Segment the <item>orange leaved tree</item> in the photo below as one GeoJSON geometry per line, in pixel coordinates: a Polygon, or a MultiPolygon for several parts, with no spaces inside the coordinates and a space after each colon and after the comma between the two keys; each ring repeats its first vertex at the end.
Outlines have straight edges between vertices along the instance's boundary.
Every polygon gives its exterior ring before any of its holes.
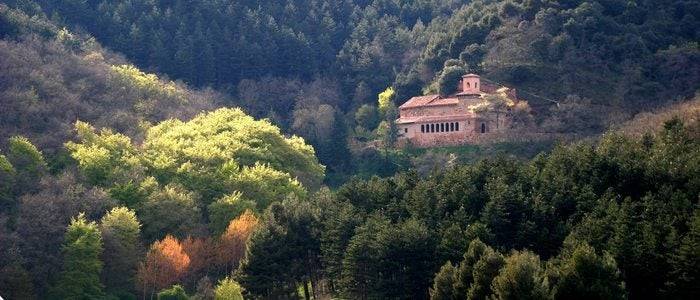
{"type": "Polygon", "coordinates": [[[183,249],[190,259],[190,263],[184,279],[187,284],[193,284],[210,272],[214,264],[216,257],[216,247],[210,238],[200,238],[188,237],[182,241],[182,245],[183,249]]]}
{"type": "Polygon", "coordinates": [[[243,214],[230,222],[226,230],[222,235],[220,244],[218,248],[218,264],[225,266],[226,272],[230,272],[238,266],[238,264],[245,254],[246,247],[246,243],[253,231],[257,227],[258,219],[250,210],[246,210],[243,214]]]}
{"type": "Polygon", "coordinates": [[[139,287],[143,294],[144,300],[148,294],[152,298],[155,292],[167,287],[180,280],[186,271],[190,263],[190,259],[177,239],[168,234],[163,240],[153,243],[148,252],[145,259],[139,266],[137,276],[139,287]]]}

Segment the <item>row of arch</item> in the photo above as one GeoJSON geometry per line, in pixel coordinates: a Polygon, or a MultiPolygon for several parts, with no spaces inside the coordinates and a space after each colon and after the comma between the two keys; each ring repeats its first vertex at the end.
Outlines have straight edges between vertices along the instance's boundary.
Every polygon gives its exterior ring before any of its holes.
{"type": "Polygon", "coordinates": [[[450,132],[459,131],[460,127],[458,122],[448,122],[446,123],[421,124],[421,133],[425,133],[446,132],[450,132]]]}

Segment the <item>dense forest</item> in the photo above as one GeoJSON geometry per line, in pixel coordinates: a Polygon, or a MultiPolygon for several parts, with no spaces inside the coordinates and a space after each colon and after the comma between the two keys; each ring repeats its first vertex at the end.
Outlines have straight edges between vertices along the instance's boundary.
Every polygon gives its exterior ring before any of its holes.
{"type": "Polygon", "coordinates": [[[692,0],[633,1],[611,0],[348,0],[66,1],[0,0],[0,297],[7,299],[328,299],[692,299],[700,297],[700,4],[692,0]],[[523,101],[522,117],[511,125],[510,134],[490,143],[429,149],[396,146],[396,108],[412,96],[446,92],[455,77],[476,72],[493,84],[515,87],[523,101]]]}
{"type": "MultiPolygon", "coordinates": [[[[518,126],[518,130],[568,136],[598,134],[638,113],[693,96],[700,81],[698,43],[700,36],[700,5],[695,1],[666,0],[662,1],[482,1],[454,0],[298,1],[45,1],[14,0],[5,2],[36,18],[40,16],[77,34],[87,34],[106,47],[123,55],[142,70],[160,74],[196,87],[211,87],[226,95],[223,105],[241,107],[255,118],[267,118],[287,132],[301,136],[314,147],[321,162],[329,168],[326,183],[337,186],[355,174],[367,178],[375,174],[386,176],[411,167],[410,158],[400,153],[376,149],[368,140],[386,140],[376,95],[391,86],[396,91],[392,100],[397,106],[412,96],[436,90],[441,77],[446,76],[458,66],[457,72],[478,72],[489,80],[517,88],[533,109],[535,118],[530,123],[518,126]]],[[[514,154],[530,159],[542,148],[551,148],[551,142],[514,154]]]]}

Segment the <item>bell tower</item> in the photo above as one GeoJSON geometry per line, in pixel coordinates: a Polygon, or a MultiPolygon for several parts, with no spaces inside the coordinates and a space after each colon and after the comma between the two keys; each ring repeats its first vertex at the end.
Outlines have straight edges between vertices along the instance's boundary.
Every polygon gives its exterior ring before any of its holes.
{"type": "Polygon", "coordinates": [[[475,74],[467,74],[462,76],[462,90],[461,94],[480,94],[481,87],[480,80],[480,76],[475,74]]]}

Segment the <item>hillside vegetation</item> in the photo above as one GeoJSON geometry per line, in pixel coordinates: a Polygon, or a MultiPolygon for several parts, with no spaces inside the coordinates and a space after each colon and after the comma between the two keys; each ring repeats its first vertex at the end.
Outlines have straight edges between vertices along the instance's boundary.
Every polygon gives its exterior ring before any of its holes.
{"type": "Polygon", "coordinates": [[[4,145],[8,137],[20,134],[28,137],[48,155],[52,157],[60,152],[63,144],[71,135],[74,122],[78,119],[89,122],[101,127],[109,127],[133,137],[138,137],[142,131],[141,125],[170,118],[188,118],[201,111],[214,108],[214,102],[222,97],[212,92],[200,92],[187,89],[184,85],[162,80],[152,74],[146,74],[116,55],[104,50],[91,38],[78,36],[66,30],[60,30],[46,20],[38,17],[32,18],[21,12],[0,4],[0,19],[3,24],[0,43],[0,69],[0,102],[3,108],[0,112],[0,145],[4,145]]]}
{"type": "Polygon", "coordinates": [[[8,0],[0,2],[0,296],[6,299],[516,299],[700,299],[700,98],[700,3],[690,0],[510,0],[316,0],[260,1],[247,0],[165,1],[8,0]],[[503,134],[484,144],[427,149],[397,148],[396,108],[412,95],[449,92],[456,78],[467,72],[480,73],[483,80],[516,88],[524,101],[521,117],[503,134]]]}
{"type": "Polygon", "coordinates": [[[696,94],[692,100],[678,103],[650,112],[641,113],[635,116],[631,120],[620,125],[615,130],[627,135],[640,136],[647,134],[652,134],[656,132],[662,127],[664,123],[674,118],[678,118],[687,124],[693,125],[700,122],[700,96],[696,94]]]}
{"type": "Polygon", "coordinates": [[[562,135],[596,135],[640,112],[652,110],[671,102],[692,97],[700,83],[700,30],[700,7],[696,1],[681,0],[647,1],[605,0],[547,1],[437,0],[311,1],[64,1],[12,0],[7,3],[33,16],[43,16],[76,32],[88,33],[108,48],[120,52],[142,69],[160,73],[198,87],[211,86],[228,94],[226,105],[239,106],[256,118],[267,117],[284,130],[303,137],[316,148],[319,158],[328,168],[330,184],[336,185],[346,180],[350,174],[387,175],[407,168],[401,157],[354,141],[383,140],[380,130],[374,134],[377,123],[352,117],[377,106],[376,95],[391,85],[396,92],[392,100],[397,106],[412,96],[433,91],[450,66],[460,65],[462,72],[479,72],[485,79],[516,88],[520,96],[529,101],[535,114],[534,124],[516,129],[562,135]],[[369,159],[378,167],[372,168],[363,163],[369,159]]]}

